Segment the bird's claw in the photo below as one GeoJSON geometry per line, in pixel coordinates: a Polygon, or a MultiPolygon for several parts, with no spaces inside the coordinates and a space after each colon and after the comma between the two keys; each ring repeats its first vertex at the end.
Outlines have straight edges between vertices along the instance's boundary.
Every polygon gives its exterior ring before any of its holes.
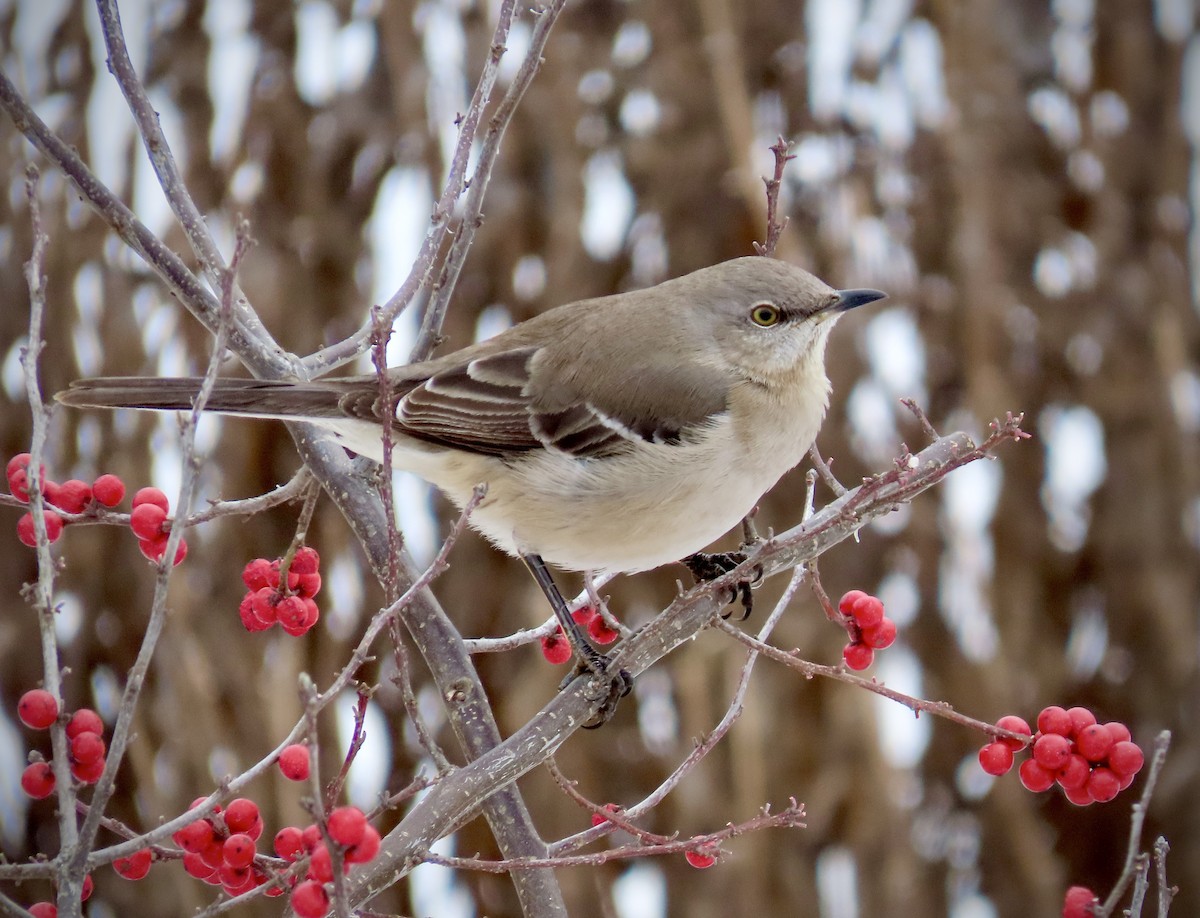
{"type": "MultiPolygon", "coordinates": [[[[744,551],[715,553],[697,553],[682,559],[682,563],[687,567],[698,583],[714,580],[730,572],[747,560],[748,554],[744,551]]],[[[753,598],[751,590],[760,584],[764,576],[762,565],[755,565],[752,578],[738,581],[728,587],[730,604],[740,601],[744,613],[737,620],[744,621],[749,618],[753,610],[753,598]]],[[[722,617],[729,618],[732,613],[727,611],[722,617]]]]}
{"type": "Polygon", "coordinates": [[[584,661],[580,661],[572,672],[561,682],[560,689],[564,688],[577,678],[582,677],[590,678],[603,685],[604,689],[600,695],[588,696],[590,700],[601,700],[593,717],[582,725],[586,729],[596,729],[610,720],[615,713],[619,701],[631,692],[633,685],[633,676],[624,668],[617,668],[614,673],[611,668],[611,658],[598,652],[584,661]]]}

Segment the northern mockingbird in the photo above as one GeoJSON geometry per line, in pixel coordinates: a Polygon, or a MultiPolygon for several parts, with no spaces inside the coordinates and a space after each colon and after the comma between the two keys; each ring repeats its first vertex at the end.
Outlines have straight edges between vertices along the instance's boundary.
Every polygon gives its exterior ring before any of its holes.
{"type": "MultiPolygon", "coordinates": [[[[461,507],[483,481],[488,492],[469,520],[490,542],[527,562],[588,668],[602,673],[608,662],[582,638],[543,562],[579,572],[640,572],[692,556],[740,522],[782,475],[801,461],[814,440],[830,400],[823,358],[828,333],[843,312],[886,296],[875,289],[835,290],[812,275],[781,261],[756,256],[734,259],[646,289],[564,304],[490,338],[441,357],[389,370],[395,416],[384,416],[376,375],[313,381],[218,379],[205,409],[228,414],[311,422],[350,451],[382,461],[381,426],[390,423],[394,440],[392,463],[433,483],[461,507]]],[[[102,378],[77,381],[57,399],[72,406],[189,410],[200,379],[102,378]]]]}

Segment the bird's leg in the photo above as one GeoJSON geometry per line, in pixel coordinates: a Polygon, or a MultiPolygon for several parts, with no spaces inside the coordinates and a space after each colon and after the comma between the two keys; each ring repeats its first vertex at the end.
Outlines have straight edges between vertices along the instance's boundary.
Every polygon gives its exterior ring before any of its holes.
{"type": "MultiPolygon", "coordinates": [[[[728,573],[747,560],[748,556],[746,549],[752,547],[747,544],[739,551],[712,553],[695,553],[680,560],[690,571],[697,583],[711,581],[728,573]]],[[[738,620],[745,621],[752,614],[753,608],[752,588],[758,585],[763,575],[761,568],[757,568],[753,576],[749,579],[738,581],[729,587],[730,593],[729,604],[739,600],[744,611],[738,620]]],[[[722,616],[727,619],[731,613],[727,612],[722,616]]]]}
{"type": "Polygon", "coordinates": [[[577,669],[564,683],[585,671],[609,680],[609,692],[597,711],[596,719],[583,726],[590,728],[599,727],[612,717],[619,700],[630,692],[633,682],[632,677],[625,669],[618,669],[614,675],[610,671],[611,658],[593,648],[571,614],[566,602],[554,581],[542,558],[536,554],[521,554],[522,559],[547,598],[579,662],[577,669]]]}

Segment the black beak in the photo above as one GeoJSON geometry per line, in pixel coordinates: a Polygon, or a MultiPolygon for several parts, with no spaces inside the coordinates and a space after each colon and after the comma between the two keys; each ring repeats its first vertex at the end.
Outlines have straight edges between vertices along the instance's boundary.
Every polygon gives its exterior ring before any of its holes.
{"type": "Polygon", "coordinates": [[[836,301],[832,305],[832,310],[842,312],[886,298],[887,294],[881,291],[873,289],[848,289],[839,291],[836,301]]]}

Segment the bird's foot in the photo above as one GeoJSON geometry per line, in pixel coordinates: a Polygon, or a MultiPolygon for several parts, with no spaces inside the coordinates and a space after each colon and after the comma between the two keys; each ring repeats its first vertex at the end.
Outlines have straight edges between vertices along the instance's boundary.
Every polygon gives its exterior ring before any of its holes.
{"type": "Polygon", "coordinates": [[[621,698],[629,694],[633,685],[633,677],[626,669],[613,667],[611,658],[597,651],[589,645],[585,644],[586,650],[573,671],[560,683],[560,690],[565,688],[577,678],[583,677],[591,679],[603,689],[596,695],[588,695],[589,699],[601,702],[592,718],[582,725],[586,729],[596,729],[611,719],[621,698]]]}
{"type": "MultiPolygon", "coordinates": [[[[697,553],[680,560],[692,574],[697,583],[712,581],[725,575],[747,560],[748,555],[745,550],[714,553],[697,553]]],[[[753,598],[751,590],[761,582],[763,577],[763,569],[759,566],[754,569],[753,576],[747,579],[738,581],[728,587],[730,594],[729,603],[740,602],[744,613],[737,620],[744,621],[749,618],[753,610],[753,598]]],[[[726,612],[723,617],[728,619],[732,613],[726,612]]]]}

